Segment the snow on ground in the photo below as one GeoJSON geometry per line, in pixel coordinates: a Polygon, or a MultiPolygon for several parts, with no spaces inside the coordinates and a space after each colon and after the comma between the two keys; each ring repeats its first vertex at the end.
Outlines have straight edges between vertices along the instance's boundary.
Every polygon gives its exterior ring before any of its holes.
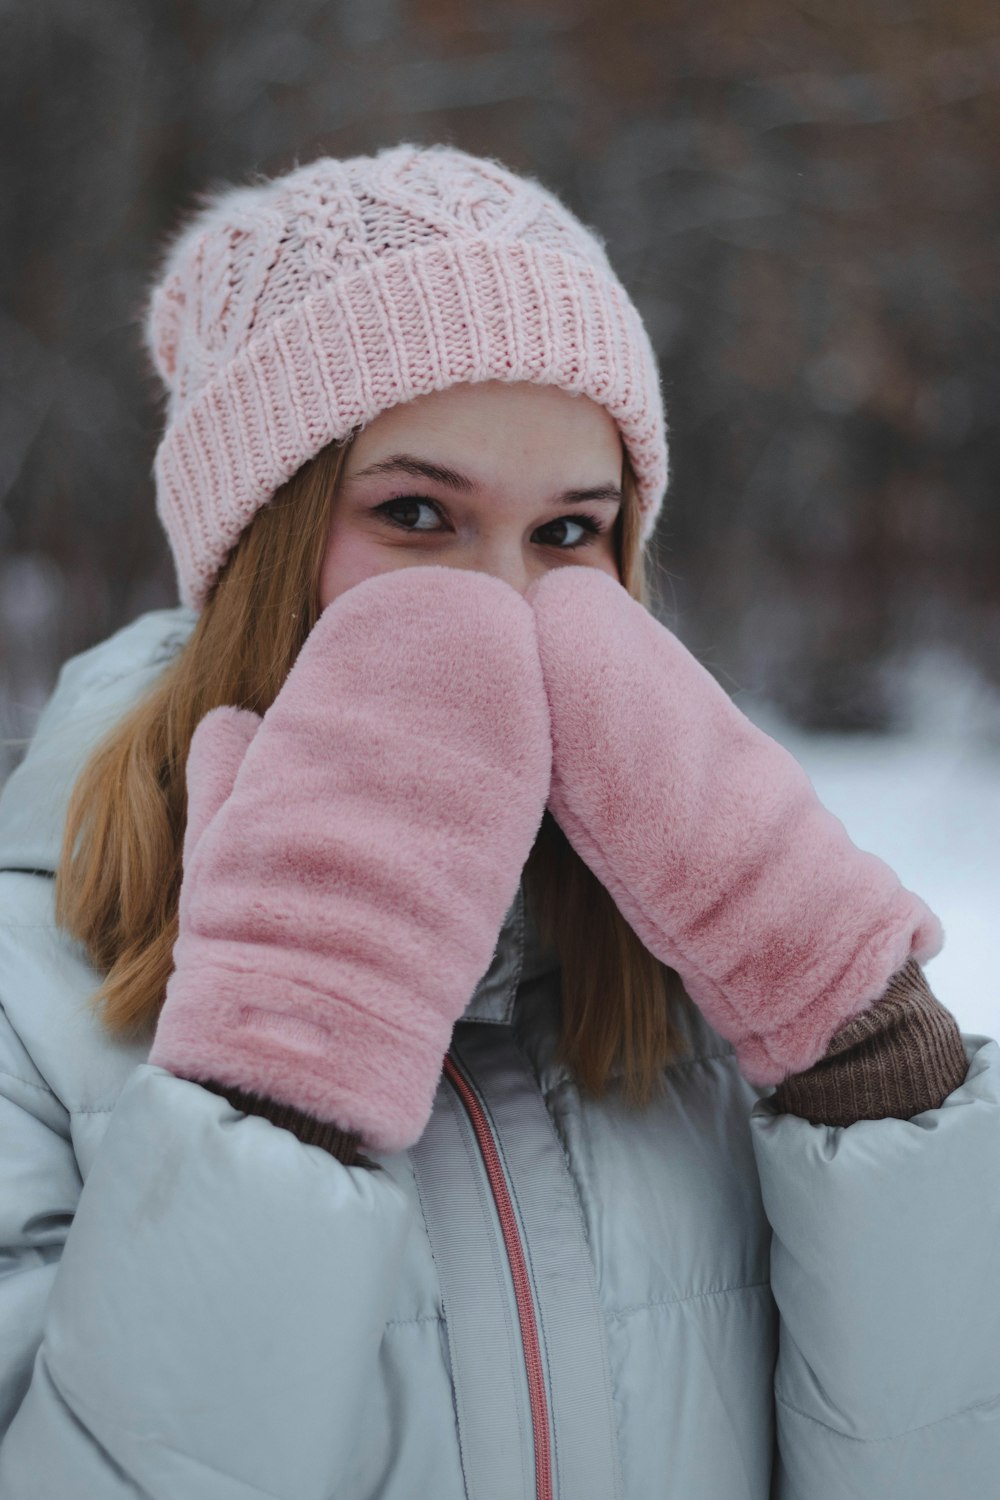
{"type": "Polygon", "coordinates": [[[916,662],[899,686],[908,705],[912,729],[900,736],[809,734],[788,725],[770,709],[759,709],[737,698],[743,711],[788,749],[806,770],[822,802],[840,818],[855,843],[887,860],[906,887],[917,892],[940,918],[946,935],[942,952],[925,966],[929,982],[939,1000],[951,1010],[963,1031],[1000,1039],[1000,700],[967,665],[941,651],[916,662]]]}

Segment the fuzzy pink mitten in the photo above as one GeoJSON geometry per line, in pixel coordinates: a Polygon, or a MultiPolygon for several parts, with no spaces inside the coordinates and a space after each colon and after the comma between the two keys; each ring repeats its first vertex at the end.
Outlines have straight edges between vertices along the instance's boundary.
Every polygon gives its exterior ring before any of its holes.
{"type": "Polygon", "coordinates": [[[358,1133],[367,1147],[390,1153],[415,1143],[426,1124],[453,1026],[488,964],[544,813],[552,765],[548,713],[529,605],[508,583],[482,572],[421,564],[376,575],[345,591],[324,610],[264,719],[243,709],[216,707],[197,726],[186,765],[189,806],[174,964],[148,1061],[189,1079],[210,1079],[266,1095],[358,1133]]]}
{"type": "Polygon", "coordinates": [[[742,1072],[755,1085],[769,1085],[814,1064],[842,1023],[880,999],[890,978],[911,956],[922,962],[939,952],[944,939],[939,920],[881,859],[854,846],[840,820],[822,806],[804,770],[787,751],[750,721],[678,639],[606,572],[579,566],[553,570],[531,585],[524,596],[534,610],[553,735],[551,813],[649,951],[680,974],[688,993],[714,1028],[732,1043],[742,1072]]]}

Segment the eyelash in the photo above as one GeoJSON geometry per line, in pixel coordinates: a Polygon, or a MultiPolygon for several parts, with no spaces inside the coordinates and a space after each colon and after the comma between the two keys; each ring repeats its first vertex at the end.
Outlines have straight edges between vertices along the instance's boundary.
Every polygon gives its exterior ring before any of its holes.
{"type": "MultiPolygon", "coordinates": [[[[584,529],[585,535],[576,542],[563,546],[556,544],[550,544],[560,551],[572,551],[592,544],[606,529],[600,518],[588,513],[580,513],[558,517],[546,525],[554,525],[563,520],[579,523],[584,529]]],[[[436,502],[425,496],[415,495],[399,495],[383,502],[373,508],[388,524],[405,531],[417,534],[435,534],[424,529],[405,525],[389,516],[388,512],[391,507],[406,502],[412,504],[425,504],[432,508],[440,518],[441,512],[436,502]]]]}

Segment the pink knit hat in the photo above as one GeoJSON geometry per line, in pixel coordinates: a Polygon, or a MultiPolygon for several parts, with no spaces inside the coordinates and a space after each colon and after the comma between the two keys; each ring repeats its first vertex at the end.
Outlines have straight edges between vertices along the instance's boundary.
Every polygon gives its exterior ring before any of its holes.
{"type": "Polygon", "coordinates": [[[154,462],[157,510],[174,553],[181,601],[199,611],[231,548],[258,509],[307,459],[392,406],[458,383],[497,379],[555,385],[603,404],[616,421],[636,475],[644,541],[651,535],[668,480],[665,417],[654,353],[639,314],[609,264],[601,239],[537,181],[450,146],[401,144],[365,157],[319,159],[277,178],[204,194],[201,208],[174,234],[145,314],[145,338],[156,368],[168,390],[166,425],[154,462]]]}

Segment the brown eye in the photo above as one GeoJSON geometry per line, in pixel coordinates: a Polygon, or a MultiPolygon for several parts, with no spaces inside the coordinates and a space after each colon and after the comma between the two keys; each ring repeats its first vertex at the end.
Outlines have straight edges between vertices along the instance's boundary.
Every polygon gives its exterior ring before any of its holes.
{"type": "Polygon", "coordinates": [[[541,529],[546,531],[552,527],[578,526],[585,533],[574,541],[559,547],[559,550],[572,550],[592,544],[595,540],[605,529],[597,517],[586,514],[561,517],[541,529]]]}
{"type": "Polygon", "coordinates": [[[394,516],[390,515],[390,511],[400,511],[411,516],[418,512],[421,506],[428,507],[436,514],[441,514],[433,502],[425,497],[413,496],[402,496],[390,499],[373,508],[376,513],[382,515],[391,524],[409,531],[425,531],[437,529],[431,527],[412,525],[406,520],[397,520],[394,516]]]}

